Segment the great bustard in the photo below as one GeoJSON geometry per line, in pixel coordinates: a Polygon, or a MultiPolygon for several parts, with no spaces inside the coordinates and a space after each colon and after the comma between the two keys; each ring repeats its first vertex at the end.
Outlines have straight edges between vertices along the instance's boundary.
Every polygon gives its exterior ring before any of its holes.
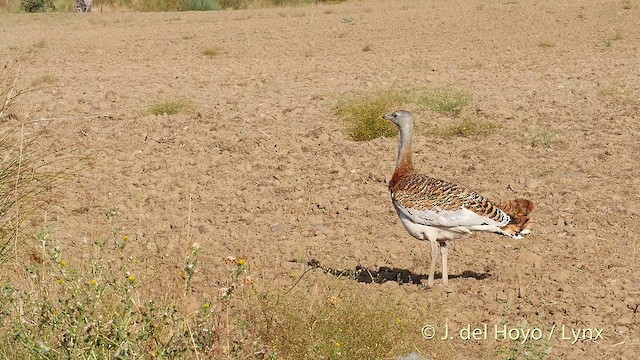
{"type": "Polygon", "coordinates": [[[388,185],[393,204],[402,223],[409,234],[420,240],[429,240],[431,248],[431,259],[428,286],[433,286],[436,261],[440,250],[442,257],[442,274],[443,286],[448,284],[447,260],[449,241],[474,231],[483,231],[492,232],[518,239],[531,232],[532,223],[528,216],[534,208],[534,202],[523,199],[517,199],[498,204],[493,203],[475,192],[458,185],[417,173],[413,169],[411,148],[413,127],[413,114],[405,110],[399,110],[382,117],[393,122],[399,129],[399,146],[396,167],[391,180],[388,185]]]}

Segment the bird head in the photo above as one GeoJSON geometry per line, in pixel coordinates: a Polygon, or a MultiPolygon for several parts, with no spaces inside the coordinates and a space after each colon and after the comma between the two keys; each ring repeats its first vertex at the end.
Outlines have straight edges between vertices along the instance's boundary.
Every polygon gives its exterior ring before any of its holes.
{"type": "Polygon", "coordinates": [[[390,120],[400,128],[412,127],[413,123],[413,115],[410,111],[404,110],[398,110],[391,113],[383,116],[384,119],[390,120]]]}

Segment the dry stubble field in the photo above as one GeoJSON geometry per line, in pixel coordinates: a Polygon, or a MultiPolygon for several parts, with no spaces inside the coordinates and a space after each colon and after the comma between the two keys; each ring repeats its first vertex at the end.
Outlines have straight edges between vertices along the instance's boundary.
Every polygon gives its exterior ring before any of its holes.
{"type": "MultiPolygon", "coordinates": [[[[144,258],[154,244],[171,256],[184,253],[192,241],[203,246],[194,290],[214,298],[228,273],[223,259],[230,255],[246,258],[254,278],[272,289],[287,289],[304,273],[299,286],[362,288],[404,312],[417,314],[416,334],[424,324],[448,325],[453,339],[416,341],[416,352],[461,359],[502,357],[576,359],[635,359],[640,353],[640,277],[638,264],[640,231],[640,117],[639,27],[640,3],[612,1],[357,1],[336,5],[193,13],[0,14],[0,60],[4,64],[21,55],[20,83],[40,85],[41,89],[19,97],[13,109],[34,118],[63,118],[30,125],[32,132],[47,124],[44,146],[73,149],[73,154],[86,160],[79,172],[56,190],[57,202],[46,212],[57,239],[73,261],[86,241],[114,230],[108,213],[118,208],[118,224],[138,247],[138,257],[144,258]],[[395,162],[396,138],[382,138],[367,142],[351,142],[336,111],[338,100],[352,93],[372,93],[389,88],[416,91],[449,86],[473,94],[473,112],[501,126],[487,135],[445,138],[418,133],[414,146],[416,167],[422,172],[463,184],[497,200],[524,196],[537,202],[534,233],[522,242],[482,233],[458,240],[450,256],[450,286],[430,289],[417,284],[428,272],[429,245],[412,239],[398,222],[386,189],[395,162]],[[508,329],[540,329],[545,338],[556,324],[552,339],[514,343],[494,339],[493,328],[506,322],[508,329]],[[152,102],[187,99],[189,108],[175,115],[152,115],[147,111],[152,102]],[[571,342],[558,331],[570,329],[602,329],[602,339],[571,342]],[[488,326],[488,339],[460,340],[460,329],[488,326]],[[340,270],[366,269],[357,276],[335,276],[340,270]],[[309,260],[322,266],[305,274],[309,260]],[[380,278],[370,284],[368,272],[380,278]]],[[[415,106],[418,126],[422,129],[454,120],[415,106]]],[[[160,274],[168,279],[179,277],[180,265],[175,268],[148,269],[137,278],[160,274]]],[[[15,119],[4,119],[2,127],[11,126],[15,119]]]]}

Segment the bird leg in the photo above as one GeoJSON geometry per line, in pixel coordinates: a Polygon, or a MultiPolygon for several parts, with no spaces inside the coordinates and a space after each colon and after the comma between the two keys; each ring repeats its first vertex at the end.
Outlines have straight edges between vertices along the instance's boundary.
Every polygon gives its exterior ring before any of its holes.
{"type": "Polygon", "coordinates": [[[430,239],[431,253],[430,270],[428,278],[428,286],[433,288],[436,263],[438,258],[439,247],[439,243],[436,241],[431,241],[430,239]]]}
{"type": "Polygon", "coordinates": [[[448,266],[447,261],[448,253],[449,247],[448,249],[448,245],[445,241],[445,243],[443,243],[441,248],[442,262],[442,281],[445,287],[448,283],[448,266]]]}

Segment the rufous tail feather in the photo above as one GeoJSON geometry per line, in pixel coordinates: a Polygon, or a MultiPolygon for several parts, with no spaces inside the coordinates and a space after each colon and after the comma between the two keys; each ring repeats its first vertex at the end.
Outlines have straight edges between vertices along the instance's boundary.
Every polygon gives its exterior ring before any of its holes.
{"type": "Polygon", "coordinates": [[[525,235],[530,233],[534,223],[529,218],[529,214],[534,210],[535,206],[534,202],[524,199],[515,199],[500,204],[501,209],[511,217],[511,221],[501,229],[504,231],[515,236],[520,234],[525,235]]]}

